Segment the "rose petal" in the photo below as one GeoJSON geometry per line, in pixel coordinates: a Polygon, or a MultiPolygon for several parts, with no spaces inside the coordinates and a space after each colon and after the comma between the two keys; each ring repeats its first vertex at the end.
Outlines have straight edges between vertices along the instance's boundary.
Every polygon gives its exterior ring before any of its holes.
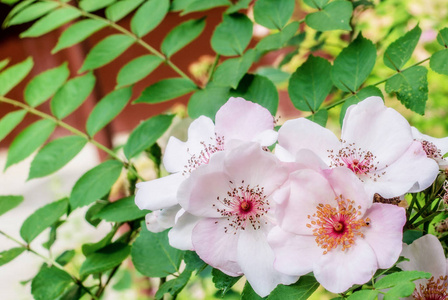
{"type": "Polygon", "coordinates": [[[179,205],[176,205],[165,209],[157,210],[147,214],[145,217],[146,225],[148,230],[155,233],[163,231],[169,228],[174,226],[176,214],[178,213],[181,208],[179,205]]]}
{"type": "Polygon", "coordinates": [[[168,232],[169,241],[170,245],[175,248],[182,250],[188,250],[195,251],[192,243],[192,231],[196,225],[202,218],[194,216],[186,212],[184,212],[177,220],[173,228],[168,232]]]}
{"type": "Polygon", "coordinates": [[[440,150],[442,155],[446,154],[448,151],[448,137],[442,138],[437,138],[433,137],[420,133],[418,129],[414,127],[411,127],[413,138],[420,141],[426,140],[432,143],[440,150]]]}
{"type": "Polygon", "coordinates": [[[188,161],[191,156],[188,152],[187,148],[187,144],[172,136],[171,136],[168,141],[163,158],[163,163],[166,170],[171,173],[175,173],[183,171],[185,167],[188,163],[188,161]]]}

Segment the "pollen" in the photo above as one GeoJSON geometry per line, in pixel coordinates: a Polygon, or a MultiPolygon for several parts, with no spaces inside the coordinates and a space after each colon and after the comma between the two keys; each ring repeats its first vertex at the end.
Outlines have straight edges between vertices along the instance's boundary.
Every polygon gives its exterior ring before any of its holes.
{"type": "MultiPolygon", "coordinates": [[[[253,187],[246,185],[243,180],[240,185],[236,186],[232,181],[229,182],[231,189],[227,192],[227,196],[223,199],[217,198],[217,201],[224,205],[225,208],[216,208],[217,212],[218,212],[229,221],[228,226],[223,227],[226,233],[230,232],[234,234],[239,230],[245,230],[249,225],[255,230],[260,229],[263,224],[264,216],[270,209],[268,198],[264,194],[264,188],[257,185],[253,187]]],[[[213,207],[217,207],[214,203],[213,207]]]]}
{"type": "Polygon", "coordinates": [[[443,159],[443,156],[441,152],[437,147],[437,146],[430,142],[425,140],[422,140],[421,142],[423,150],[424,150],[428,158],[437,159],[443,159]]]}
{"type": "Polygon", "coordinates": [[[340,247],[343,252],[355,243],[356,238],[365,236],[362,232],[363,227],[369,226],[371,222],[369,218],[363,219],[360,218],[361,213],[360,211],[361,207],[355,205],[354,201],[348,200],[340,196],[335,198],[337,206],[334,207],[329,204],[319,204],[316,208],[316,213],[312,215],[308,215],[309,222],[306,226],[312,230],[316,243],[324,250],[323,255],[334,249],[340,247]]]}
{"type": "Polygon", "coordinates": [[[448,298],[447,288],[448,286],[447,280],[447,276],[440,276],[436,281],[434,276],[429,279],[427,284],[425,285],[420,284],[419,289],[414,290],[413,297],[417,300],[447,300],[448,298]]]}
{"type": "Polygon", "coordinates": [[[224,150],[224,137],[221,137],[215,134],[215,138],[211,138],[209,142],[201,141],[200,143],[202,150],[198,153],[192,154],[184,168],[183,174],[184,176],[190,173],[200,166],[204,164],[208,164],[212,155],[217,152],[224,150]]]}

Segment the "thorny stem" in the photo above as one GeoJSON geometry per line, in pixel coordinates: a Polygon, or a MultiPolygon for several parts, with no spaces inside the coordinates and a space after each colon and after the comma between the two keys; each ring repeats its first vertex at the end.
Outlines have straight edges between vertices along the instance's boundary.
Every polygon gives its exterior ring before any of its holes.
{"type": "Polygon", "coordinates": [[[29,244],[25,244],[16,239],[8,234],[0,230],[0,234],[4,236],[10,240],[16,243],[20,246],[24,248],[28,251],[43,259],[45,261],[51,265],[54,266],[70,275],[73,281],[87,292],[93,299],[98,300],[100,299],[92,293],[88,288],[83,285],[81,280],[77,278],[73,275],[66,271],[63,266],[58,263],[54,260],[43,255],[31,248],[29,244]]]}
{"type": "MultiPolygon", "coordinates": [[[[342,99],[337,100],[323,107],[323,109],[324,109],[328,110],[337,106],[343,103],[349,98],[353,96],[351,93],[349,96],[342,99]]],[[[429,57],[428,57],[408,67],[403,69],[400,71],[398,72],[404,72],[404,71],[413,67],[421,64],[429,60],[431,58],[429,57]]],[[[397,74],[394,74],[382,80],[375,83],[371,84],[372,86],[376,86],[381,84],[385,82],[392,77],[396,75],[397,74]]]]}
{"type": "Polygon", "coordinates": [[[136,175],[139,179],[144,180],[136,171],[134,171],[130,164],[124,161],[119,157],[115,153],[105,146],[96,141],[91,137],[81,131],[62,121],[50,115],[40,111],[23,103],[16,100],[10,99],[0,95],[0,102],[7,103],[26,110],[30,113],[38,116],[44,119],[50,120],[60,127],[64,128],[72,133],[85,139],[92,144],[106,153],[113,158],[123,163],[124,166],[136,175]]]}
{"type": "Polygon", "coordinates": [[[76,9],[80,11],[82,15],[86,17],[91,19],[95,19],[107,23],[111,27],[124,34],[134,39],[137,44],[138,44],[153,54],[164,60],[168,66],[169,66],[177,73],[182,77],[191,81],[194,83],[192,79],[181,70],[163,54],[144,41],[139,37],[125,28],[107,19],[85,11],[75,6],[70,5],[59,0],[55,0],[63,7],[71,7],[76,9]]]}

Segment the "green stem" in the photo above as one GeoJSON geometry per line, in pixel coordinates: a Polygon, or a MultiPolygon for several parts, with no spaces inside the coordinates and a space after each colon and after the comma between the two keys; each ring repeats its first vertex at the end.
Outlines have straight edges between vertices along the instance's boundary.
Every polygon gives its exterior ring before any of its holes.
{"type": "Polygon", "coordinates": [[[74,8],[80,11],[82,15],[88,18],[98,20],[107,23],[111,27],[135,40],[135,42],[153,54],[164,60],[168,66],[169,66],[177,73],[182,77],[189,80],[193,82],[193,80],[181,70],[163,54],[144,41],[139,37],[125,28],[107,19],[91,13],[85,11],[79,8],[60,1],[61,0],[56,0],[61,6],[74,8]]]}
{"type": "Polygon", "coordinates": [[[87,292],[93,299],[98,300],[100,299],[92,293],[91,291],[82,284],[81,280],[77,278],[73,275],[66,271],[63,266],[58,263],[54,260],[43,255],[31,248],[29,244],[27,245],[23,243],[6,233],[0,230],[0,234],[4,236],[10,240],[16,243],[20,246],[24,248],[28,251],[41,258],[49,264],[53,266],[54,266],[70,275],[73,281],[87,292]]]}
{"type": "Polygon", "coordinates": [[[419,217],[423,214],[428,207],[433,203],[433,201],[429,201],[416,213],[417,214],[413,216],[408,222],[409,224],[413,224],[418,218],[419,217]]]}
{"type": "Polygon", "coordinates": [[[210,73],[208,78],[207,82],[210,82],[211,81],[213,76],[218,62],[220,58],[220,56],[218,53],[215,57],[215,59],[212,66],[211,67],[210,73]]]}
{"type": "Polygon", "coordinates": [[[413,225],[416,227],[417,227],[422,224],[426,222],[431,221],[435,217],[441,213],[439,212],[435,212],[424,218],[418,222],[413,225]]]}

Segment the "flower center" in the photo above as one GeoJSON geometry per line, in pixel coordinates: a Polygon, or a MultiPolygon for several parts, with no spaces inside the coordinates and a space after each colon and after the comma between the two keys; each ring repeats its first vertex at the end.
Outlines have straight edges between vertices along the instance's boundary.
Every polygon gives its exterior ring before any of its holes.
{"type": "Polygon", "coordinates": [[[361,214],[360,210],[361,206],[355,207],[354,201],[343,199],[341,195],[335,199],[337,202],[337,207],[334,207],[328,204],[320,204],[316,207],[317,209],[316,213],[312,215],[307,215],[310,222],[306,226],[312,230],[317,244],[324,250],[323,254],[327,253],[331,250],[341,246],[342,251],[351,247],[355,242],[356,236],[364,237],[364,235],[361,231],[362,227],[370,226],[370,218],[362,219],[358,218],[361,214]]]}
{"type": "Polygon", "coordinates": [[[428,281],[427,286],[420,284],[419,289],[416,289],[413,294],[414,299],[421,300],[444,300],[448,299],[448,295],[447,290],[448,284],[446,281],[448,276],[440,276],[436,282],[433,275],[428,281]]]}
{"type": "MultiPolygon", "coordinates": [[[[187,163],[184,167],[183,175],[189,174],[201,165],[208,164],[212,155],[217,152],[224,150],[224,137],[220,137],[216,135],[215,139],[211,138],[210,145],[204,142],[200,142],[202,149],[199,153],[192,154],[187,163]]],[[[189,151],[189,149],[186,150],[189,151]]]]}
{"type": "MultiPolygon", "coordinates": [[[[235,234],[238,229],[245,230],[247,226],[252,226],[255,230],[260,229],[263,221],[262,216],[266,214],[270,209],[269,202],[264,194],[264,188],[258,186],[252,187],[249,185],[245,185],[243,180],[239,186],[233,187],[227,192],[227,196],[223,199],[217,198],[218,201],[226,207],[224,208],[215,208],[219,213],[229,221],[229,226],[224,227],[226,233],[230,231],[235,234]]],[[[230,181],[231,186],[235,185],[230,181]]],[[[212,207],[217,207],[214,203],[212,207]]]]}
{"type": "Polygon", "coordinates": [[[421,142],[423,150],[424,150],[428,158],[437,159],[443,159],[443,156],[441,152],[437,147],[437,146],[430,142],[425,140],[423,140],[419,142],[421,142]]]}
{"type": "MultiPolygon", "coordinates": [[[[376,173],[377,169],[378,162],[372,152],[363,150],[355,147],[355,143],[352,143],[342,148],[336,153],[332,150],[328,150],[329,156],[331,160],[330,167],[341,167],[339,166],[347,167],[359,176],[367,175],[374,178],[373,179],[375,182],[380,175],[381,174],[376,173]]],[[[381,175],[385,175],[384,171],[381,175]]],[[[344,140],[342,143],[346,143],[344,140]]]]}

